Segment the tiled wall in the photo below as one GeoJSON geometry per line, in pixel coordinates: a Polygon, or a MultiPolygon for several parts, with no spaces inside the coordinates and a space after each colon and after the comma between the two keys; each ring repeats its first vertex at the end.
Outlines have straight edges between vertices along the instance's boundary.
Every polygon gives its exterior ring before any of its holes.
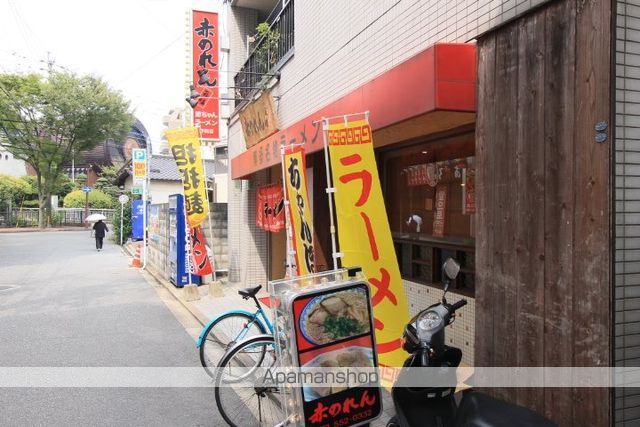
{"type": "Polygon", "coordinates": [[[268,274],[268,233],[256,227],[255,217],[256,213],[256,188],[267,183],[267,172],[263,171],[255,174],[252,180],[229,180],[228,232],[229,254],[229,281],[249,286],[260,284],[266,285],[268,274]]]}
{"type": "MultiPolygon", "coordinates": [[[[456,319],[453,324],[446,329],[446,344],[461,349],[463,354],[462,363],[468,366],[473,366],[474,360],[474,334],[475,312],[475,299],[449,292],[447,295],[448,302],[453,303],[463,298],[467,299],[468,304],[457,312],[456,319]]],[[[404,280],[403,279],[406,294],[408,299],[410,316],[413,316],[422,310],[433,304],[440,302],[443,294],[442,289],[404,280]]]]}
{"type": "MultiPolygon", "coordinates": [[[[640,366],[640,282],[640,227],[640,126],[640,1],[618,1],[616,21],[616,100],[615,118],[616,122],[615,159],[615,248],[615,366],[640,366]]],[[[618,388],[615,392],[615,409],[614,413],[616,425],[630,425],[640,423],[640,390],[631,388],[618,388]]]]}
{"type": "Polygon", "coordinates": [[[430,0],[405,1],[389,0],[356,0],[344,1],[335,0],[318,2],[302,1],[295,3],[295,55],[281,70],[281,80],[272,94],[281,97],[277,103],[278,115],[282,128],[290,125],[334,100],[438,42],[466,42],[544,2],[540,0],[430,0]]]}

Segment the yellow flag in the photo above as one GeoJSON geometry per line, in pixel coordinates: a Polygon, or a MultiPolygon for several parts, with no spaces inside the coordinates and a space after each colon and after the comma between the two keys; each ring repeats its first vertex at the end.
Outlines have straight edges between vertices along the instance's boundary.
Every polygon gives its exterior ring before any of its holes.
{"type": "Polygon", "coordinates": [[[182,176],[183,180],[185,203],[185,208],[187,215],[187,222],[191,228],[196,227],[204,222],[208,214],[209,209],[206,192],[206,178],[203,172],[203,165],[201,155],[199,131],[198,128],[192,127],[180,129],[170,130],[164,131],[178,169],[182,176]]]}
{"type": "Polygon", "coordinates": [[[367,121],[361,120],[348,123],[329,124],[328,137],[333,184],[336,189],[335,200],[340,252],[343,252],[342,263],[343,267],[360,266],[369,283],[374,309],[377,348],[381,365],[400,367],[408,355],[401,349],[401,338],[404,327],[408,320],[408,310],[405,293],[398,265],[381,189],[374,153],[371,129],[367,121]]]}
{"type": "Polygon", "coordinates": [[[285,183],[289,205],[289,217],[291,222],[292,232],[292,239],[293,249],[296,255],[296,263],[298,275],[305,275],[315,272],[314,251],[314,237],[311,213],[311,207],[308,199],[305,157],[305,152],[301,146],[285,152],[283,167],[285,171],[285,183]]]}

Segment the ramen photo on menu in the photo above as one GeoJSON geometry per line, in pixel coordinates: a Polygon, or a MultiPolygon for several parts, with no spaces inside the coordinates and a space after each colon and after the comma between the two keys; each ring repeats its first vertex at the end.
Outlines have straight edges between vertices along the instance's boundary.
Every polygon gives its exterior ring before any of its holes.
{"type": "Polygon", "coordinates": [[[368,313],[367,296],[365,290],[356,288],[317,297],[308,302],[304,308],[300,320],[300,329],[307,340],[317,345],[321,345],[370,332],[370,321],[368,313]]]}

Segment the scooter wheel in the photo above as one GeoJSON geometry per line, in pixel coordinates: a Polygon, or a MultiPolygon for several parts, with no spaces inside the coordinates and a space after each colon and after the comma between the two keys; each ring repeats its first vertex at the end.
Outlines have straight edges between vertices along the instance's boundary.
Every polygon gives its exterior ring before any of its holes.
{"type": "Polygon", "coordinates": [[[398,422],[397,417],[394,416],[387,422],[386,427],[400,427],[400,425],[398,422]]]}

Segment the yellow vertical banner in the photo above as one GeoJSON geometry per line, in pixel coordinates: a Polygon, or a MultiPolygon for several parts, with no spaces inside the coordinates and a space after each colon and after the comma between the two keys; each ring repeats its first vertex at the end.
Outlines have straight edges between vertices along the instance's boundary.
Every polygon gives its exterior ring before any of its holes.
{"type": "Polygon", "coordinates": [[[180,129],[166,130],[165,134],[178,169],[183,178],[184,193],[185,201],[185,208],[187,215],[187,221],[191,229],[203,223],[208,215],[209,209],[206,192],[206,178],[203,171],[200,143],[199,129],[194,127],[180,129]]]}
{"type": "Polygon", "coordinates": [[[377,347],[381,365],[398,367],[402,365],[407,355],[401,348],[401,338],[404,326],[408,321],[408,310],[405,293],[398,265],[379,180],[373,146],[372,132],[367,120],[360,120],[347,123],[343,122],[328,125],[328,140],[335,201],[339,245],[343,267],[360,266],[369,283],[374,311],[377,347]]]}
{"type": "Polygon", "coordinates": [[[296,147],[285,151],[283,167],[285,174],[285,186],[287,194],[290,224],[292,231],[292,243],[296,258],[297,275],[305,275],[315,272],[313,230],[311,208],[308,197],[305,152],[302,147],[296,147]]]}

